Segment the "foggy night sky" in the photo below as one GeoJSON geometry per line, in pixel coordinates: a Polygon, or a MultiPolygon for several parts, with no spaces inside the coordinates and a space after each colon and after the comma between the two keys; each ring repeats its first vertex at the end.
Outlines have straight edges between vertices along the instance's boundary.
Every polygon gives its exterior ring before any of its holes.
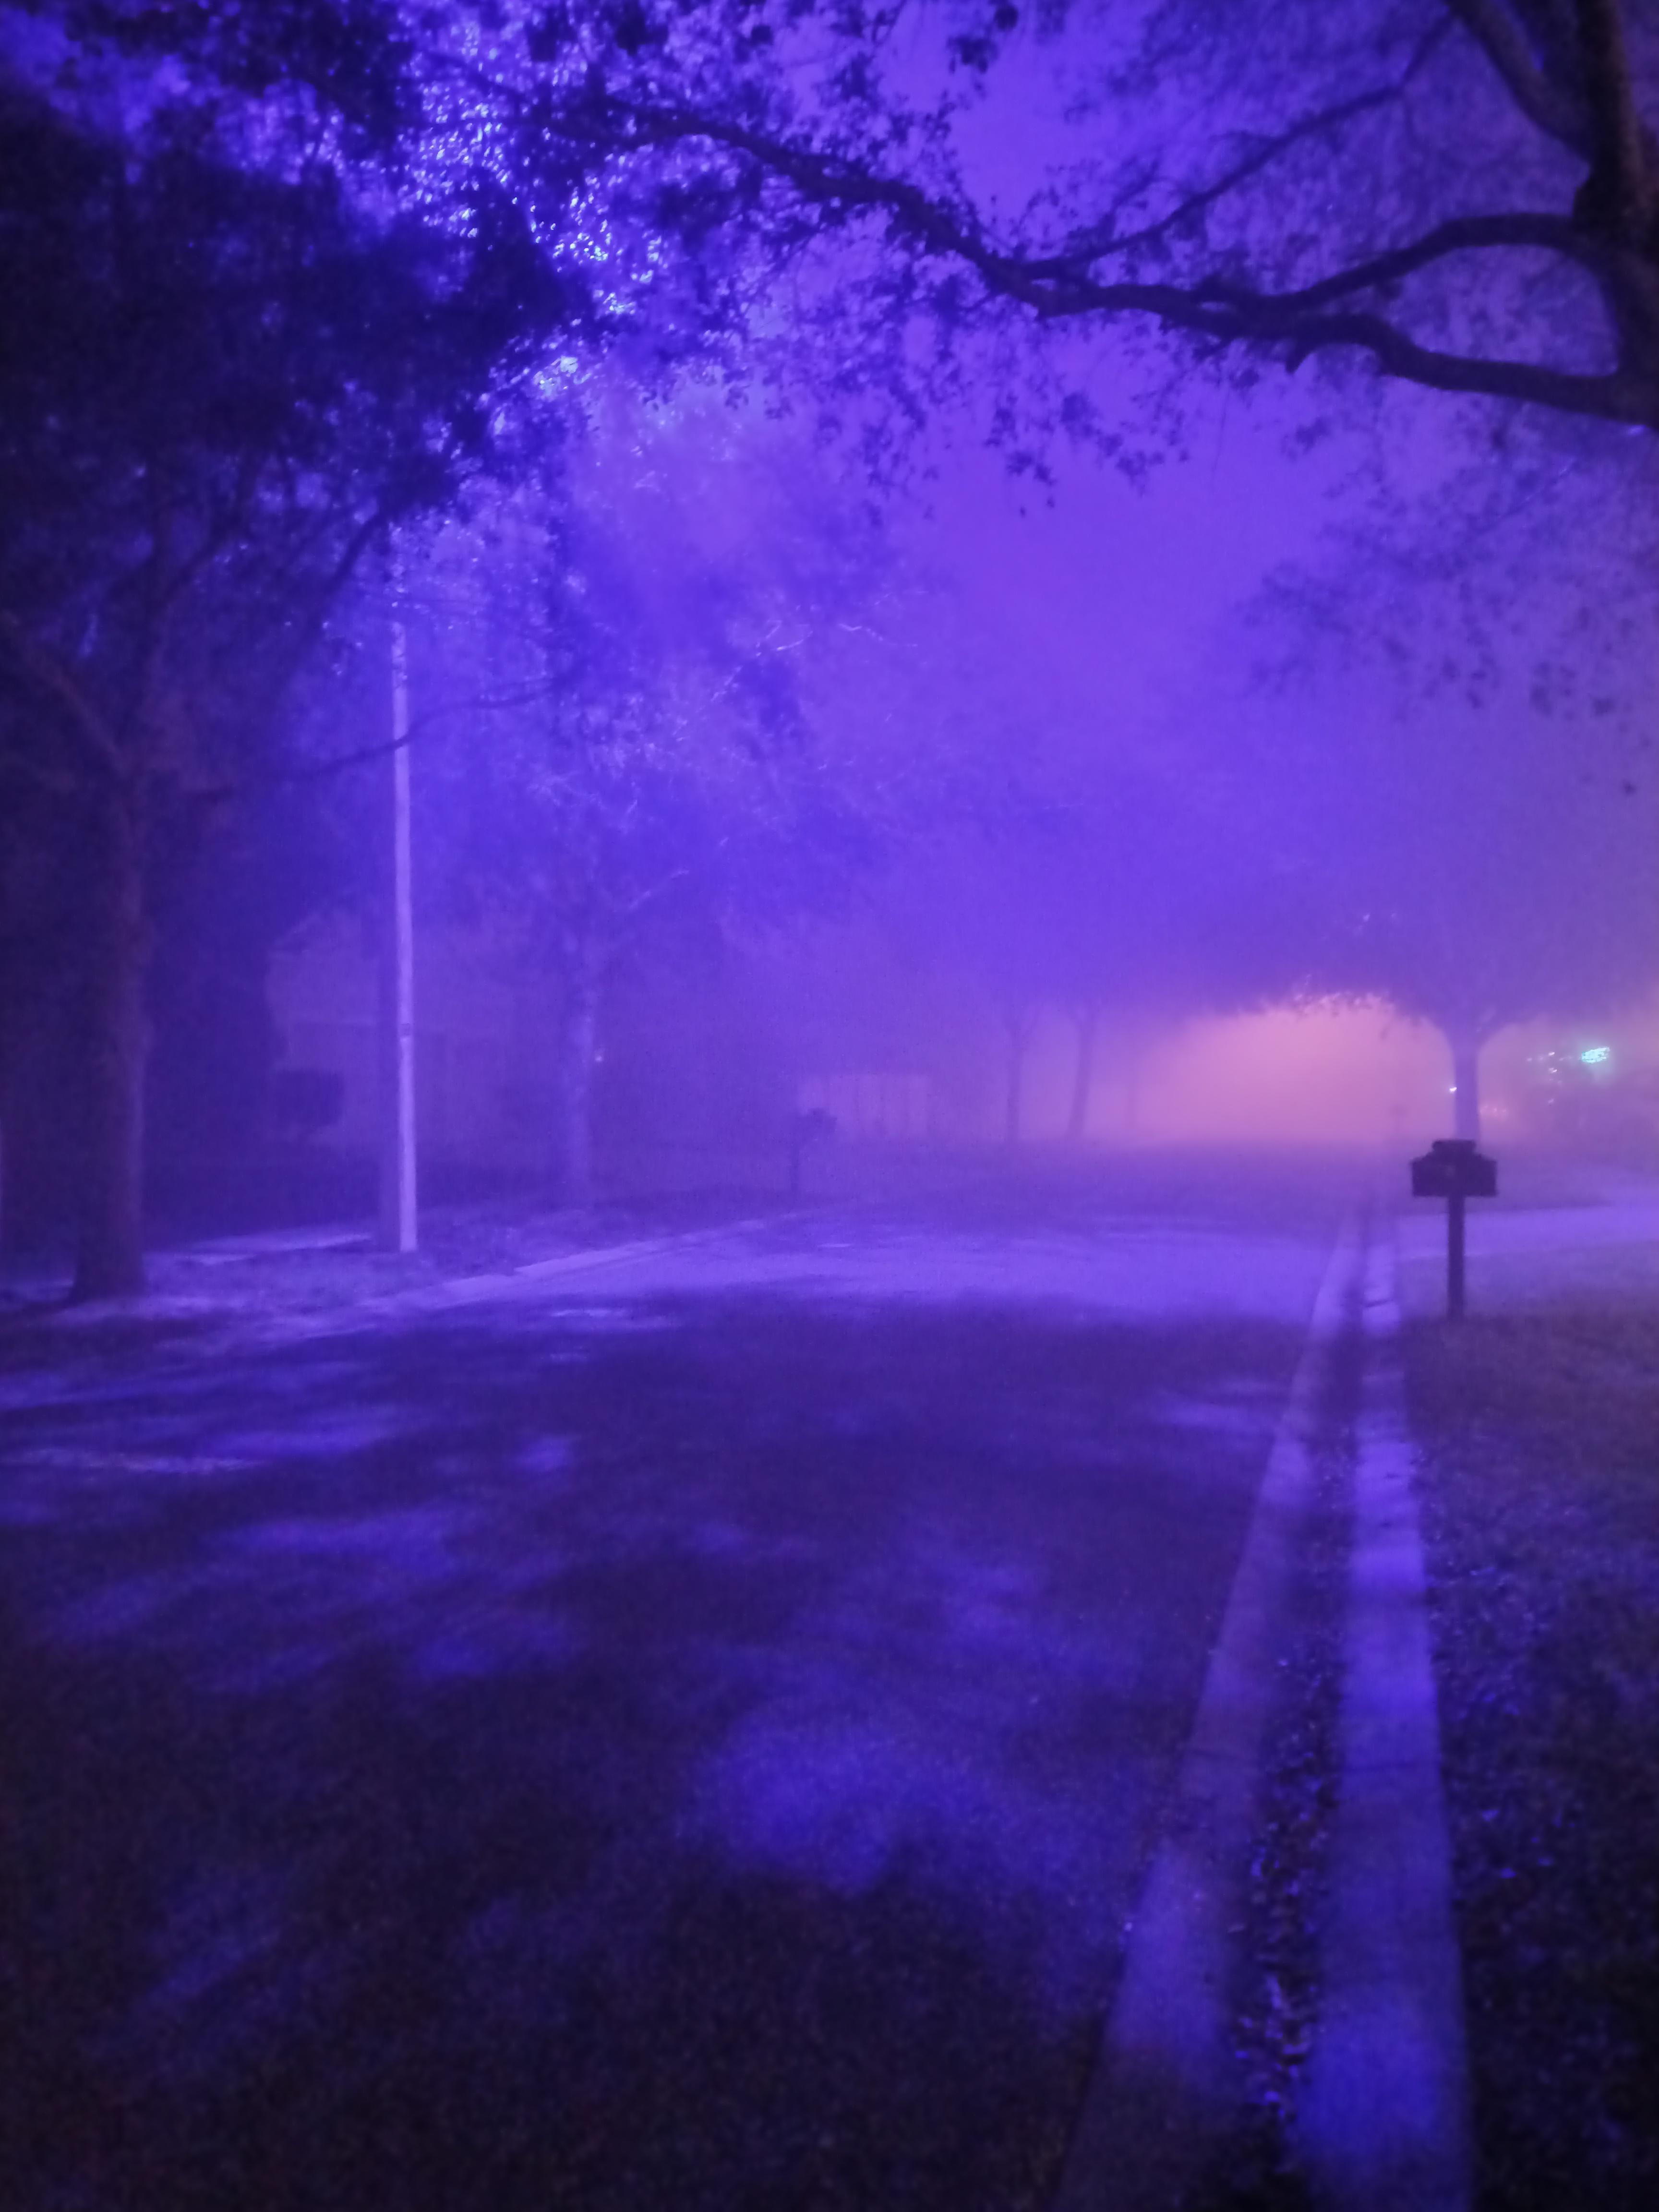
{"type": "MultiPolygon", "coordinates": [[[[738,347],[737,434],[706,437],[720,387],[707,357],[658,410],[634,386],[629,343],[599,366],[579,331],[549,338],[552,403],[590,413],[591,441],[572,436],[568,487],[537,486],[544,519],[587,501],[592,574],[572,596],[623,574],[582,714],[637,764],[682,744],[683,783],[719,785],[722,749],[787,751],[796,699],[706,719],[701,764],[684,736],[687,687],[733,701],[743,686],[725,635],[696,662],[734,596],[750,592],[751,664],[768,658],[768,621],[822,641],[816,726],[852,815],[864,800],[881,846],[882,750],[858,744],[875,724],[922,737],[905,772],[950,782],[949,743],[1046,771],[1079,823],[1067,908],[1046,878],[1065,873],[1036,838],[1006,875],[1008,935],[1047,933],[1050,971],[1017,986],[1052,1011],[1126,986],[1121,950],[1146,914],[1137,953],[1174,1020],[1271,996],[1387,991],[1405,1011],[1434,996],[1425,973],[1467,943],[1493,969],[1516,966],[1519,924],[1572,919],[1584,884],[1622,838],[1593,945],[1559,1003],[1647,913],[1630,829],[1654,806],[1632,702],[1648,696],[1652,622],[1615,642],[1571,628],[1601,574],[1638,588],[1630,533],[1607,523],[1607,489],[1632,450],[1616,430],[1554,426],[1498,409],[1381,381],[1362,361],[1231,356],[1216,372],[1146,325],[1035,320],[898,287],[890,331],[880,317],[883,246],[872,230],[830,224],[806,253],[777,263],[738,347]],[[887,599],[854,572],[837,529],[837,502],[884,505],[887,599]],[[1074,393],[1145,476],[1044,426],[1074,393]],[[1467,879],[1487,902],[1446,900],[1438,946],[1407,945],[1403,916],[1467,879]],[[1456,536],[1529,472],[1549,489],[1536,510],[1456,536]],[[658,532],[648,489],[603,545],[610,491],[629,497],[660,469],[658,532]],[[1634,805],[1567,809],[1575,777],[1614,796],[1628,770],[1634,805]],[[893,616],[885,665],[836,638],[893,616]],[[1053,473],[1016,475],[986,430],[994,422],[1053,473]],[[864,473],[860,434],[896,464],[890,496],[864,473]],[[1292,878],[1305,960],[1278,957],[1292,878]],[[1528,692],[1548,654],[1560,696],[1546,716],[1528,692]],[[813,446],[811,427],[846,403],[845,437],[813,446]],[[1596,726],[1583,689],[1607,677],[1617,697],[1596,726]],[[920,420],[910,445],[878,420],[885,402],[920,420]],[[1092,931],[1107,982],[1081,976],[1078,944],[1092,931]],[[1415,802],[1428,776],[1456,795],[1437,814],[1415,802]],[[1182,965],[1163,955],[1208,897],[1182,965]],[[1088,873],[1129,884],[1111,911],[1088,873]]],[[[1158,232],[1169,202],[1286,96],[1273,44],[1216,29],[1232,56],[1189,112],[1155,73],[1143,98],[1091,104],[1098,47],[1042,44],[1023,23],[981,88],[945,59],[927,10],[904,19],[876,65],[886,89],[922,112],[941,94],[955,109],[940,170],[995,234],[1040,249],[1052,227],[1107,207],[1158,232]],[[1149,147],[1162,157],[1115,204],[1114,176],[1149,147]]],[[[1368,207],[1332,212],[1318,172],[1297,184],[1317,237],[1370,223],[1368,207]]],[[[1480,75],[1472,51],[1424,96],[1443,125],[1480,75]]],[[[982,980],[990,1002],[1017,988],[986,922],[982,980]]],[[[361,738],[342,691],[322,750],[347,754],[361,738]]],[[[483,840],[471,852],[474,883],[499,896],[501,873],[483,840]]],[[[455,692],[486,648],[456,624],[455,692]]],[[[1023,799],[1013,769],[975,785],[976,798],[1023,799]]],[[[697,808],[665,803],[656,859],[697,808]]],[[[528,785],[559,777],[522,732],[528,785]]],[[[591,242],[586,212],[567,210],[566,248],[591,242]]],[[[686,307],[664,280],[664,331],[686,307]]],[[[580,843],[549,813],[544,844],[580,843]]],[[[485,576],[484,536],[459,556],[485,576]]],[[[515,185],[527,208],[538,188],[527,165],[515,185]]]]}
{"type": "Polygon", "coordinates": [[[1143,490],[1110,465],[1080,452],[1059,455],[1054,489],[1011,476],[999,456],[959,436],[942,445],[930,514],[902,519],[901,533],[958,589],[975,625],[996,638],[1013,665],[1064,708],[1085,718],[1139,719],[1156,711],[1188,670],[1214,623],[1251,592],[1275,562],[1314,550],[1328,517],[1328,464],[1318,458],[1298,465],[1284,456],[1278,430],[1216,401],[1191,459],[1163,464],[1143,490]]]}

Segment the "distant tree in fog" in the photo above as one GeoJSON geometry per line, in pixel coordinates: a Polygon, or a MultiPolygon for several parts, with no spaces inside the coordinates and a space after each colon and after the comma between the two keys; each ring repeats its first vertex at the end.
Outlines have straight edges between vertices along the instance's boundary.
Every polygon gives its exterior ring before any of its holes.
{"type": "MultiPolygon", "coordinates": [[[[1302,950],[1300,895],[1261,875],[1223,804],[1223,785],[1200,762],[1120,732],[1054,728],[1006,746],[1015,763],[1007,779],[981,784],[979,804],[885,893],[902,939],[923,962],[968,981],[994,1014],[1005,1050],[1001,1082],[1003,1138],[1013,1145],[1024,1134],[1025,1066],[1041,1013],[1060,1013],[1073,1024],[1077,1054],[1066,1126],[1073,1141],[1086,1134],[1103,1043],[1122,1062],[1132,1059],[1149,1029],[1202,1012],[1251,1007],[1295,987],[1302,950]]],[[[1115,1070],[1132,1082],[1132,1066],[1115,1070]]]]}
{"type": "Polygon", "coordinates": [[[1659,981],[1659,888],[1653,866],[1659,817],[1654,780],[1632,771],[1635,740],[1627,722],[1589,714],[1567,726],[1502,683],[1484,705],[1417,696],[1391,712],[1358,685],[1241,713],[1223,724],[1236,819],[1268,870],[1293,886],[1301,915],[1303,991],[1375,994],[1440,1029],[1449,1045],[1457,1133],[1478,1135],[1480,1053],[1501,1028],[1538,1017],[1594,1014],[1633,1001],[1659,981]]]}
{"type": "Polygon", "coordinates": [[[556,1183],[566,1202],[583,1203],[592,1192],[592,1091],[606,991],[624,964],[742,926],[765,928],[836,901],[928,800],[921,731],[884,731],[897,653],[880,631],[896,607],[878,532],[856,501],[837,495],[784,433],[724,408],[708,391],[644,408],[613,384],[598,392],[589,432],[572,441],[559,474],[501,502],[439,551],[428,589],[443,620],[431,633],[429,684],[477,699],[469,712],[440,715],[416,745],[426,852],[456,900],[514,945],[523,963],[552,980],[558,1092],[551,1146],[556,1183]]]}
{"type": "Polygon", "coordinates": [[[1563,743],[1570,743],[1577,720],[1620,719],[1636,733],[1652,729],[1655,577],[1659,576],[1659,441],[1610,441],[1595,427],[1535,415],[1512,419],[1471,455],[1443,452],[1425,487],[1406,469],[1384,471],[1366,496],[1325,524],[1316,550],[1266,579],[1230,647],[1290,691],[1312,679],[1343,678],[1431,708],[1440,702],[1481,701],[1502,687],[1561,720],[1563,743]]]}
{"type": "Polygon", "coordinates": [[[1190,714],[1230,784],[1240,823],[1310,908],[1310,978],[1376,993],[1439,1028],[1449,1042],[1459,1130],[1476,1133],[1480,1049],[1503,1027],[1535,1017],[1607,1012],[1659,981],[1659,758],[1654,743],[1651,585],[1655,459],[1644,452],[1619,481],[1583,427],[1535,425],[1508,439],[1509,471],[1462,467],[1399,509],[1373,504],[1364,530],[1329,536],[1322,559],[1274,578],[1194,686],[1190,714]],[[1266,682],[1250,701],[1222,663],[1255,666],[1266,682]]]}

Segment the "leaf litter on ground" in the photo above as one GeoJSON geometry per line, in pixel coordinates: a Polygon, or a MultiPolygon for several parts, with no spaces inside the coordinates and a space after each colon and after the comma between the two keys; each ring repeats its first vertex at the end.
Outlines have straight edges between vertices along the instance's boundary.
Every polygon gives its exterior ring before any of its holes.
{"type": "Polygon", "coordinates": [[[1407,1328],[1408,1391],[1421,1453],[1423,1504],[1480,2160],[1479,2212],[1531,2212],[1577,2203],[1621,2212],[1659,2203],[1659,1772],[1651,1725],[1659,1685],[1659,1312],[1626,1299],[1589,1296],[1473,1316],[1458,1327],[1420,1318],[1407,1328]]]}

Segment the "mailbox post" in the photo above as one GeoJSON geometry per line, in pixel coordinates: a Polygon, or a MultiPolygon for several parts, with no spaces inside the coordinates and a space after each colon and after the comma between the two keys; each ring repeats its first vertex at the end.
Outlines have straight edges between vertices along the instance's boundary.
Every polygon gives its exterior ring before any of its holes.
{"type": "Polygon", "coordinates": [[[1465,1203],[1469,1197],[1489,1197],[1497,1195],[1497,1168],[1495,1160],[1480,1152],[1473,1138],[1434,1140],[1429,1152],[1411,1160],[1412,1194],[1416,1197],[1444,1197],[1447,1201],[1448,1242],[1447,1310],[1449,1318],[1462,1319],[1465,1308],[1465,1203]]]}
{"type": "Polygon", "coordinates": [[[836,1127],[836,1116],[819,1106],[798,1110],[791,1116],[788,1194],[792,1201],[799,1201],[804,1193],[804,1159],[809,1148],[835,1136],[836,1127]]]}

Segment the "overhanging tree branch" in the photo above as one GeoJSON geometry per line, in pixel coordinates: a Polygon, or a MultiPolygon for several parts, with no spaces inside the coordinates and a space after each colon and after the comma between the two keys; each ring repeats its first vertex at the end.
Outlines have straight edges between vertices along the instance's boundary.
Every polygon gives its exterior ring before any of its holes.
{"type": "Polygon", "coordinates": [[[1423,345],[1378,311],[1328,309],[1358,295],[1379,290],[1461,252],[1540,248],[1568,258],[1612,287],[1621,256],[1565,216],[1527,212],[1453,218],[1414,240],[1287,293],[1258,292],[1217,277],[1190,283],[1097,279],[1069,264],[1031,260],[993,244],[972,210],[952,208],[908,180],[878,173],[717,117],[681,110],[632,108],[591,96],[561,118],[560,130],[592,143],[671,144],[699,138],[744,157],[781,179],[805,202],[837,211],[885,215],[900,236],[925,252],[962,261],[975,271],[991,295],[1022,304],[1044,320],[1140,313],[1221,346],[1283,347],[1294,366],[1316,352],[1349,347],[1370,354],[1384,373],[1445,392],[1524,401],[1613,422],[1659,429],[1659,378],[1634,365],[1590,374],[1532,362],[1457,353],[1423,345]]]}
{"type": "Polygon", "coordinates": [[[1130,231],[1117,232],[1109,218],[1075,234],[1058,254],[1032,264],[1056,274],[1080,271],[1108,254],[1121,254],[1152,245],[1174,233],[1261,173],[1294,148],[1399,100],[1447,35],[1450,26],[1444,21],[1435,23],[1419,43],[1398,79],[1319,109],[1255,146],[1241,161],[1156,220],[1130,231]]]}
{"type": "Polygon", "coordinates": [[[1582,99],[1548,76],[1540,66],[1523,33],[1501,0],[1444,0],[1449,11],[1461,21],[1481,49],[1522,114],[1534,126],[1588,161],[1592,153],[1590,121],[1582,99]]]}
{"type": "Polygon", "coordinates": [[[1600,278],[1607,277],[1611,257],[1605,247],[1577,229],[1568,218],[1547,213],[1523,211],[1450,219],[1416,239],[1289,293],[1262,296],[1216,280],[1197,288],[1221,298],[1233,292],[1243,301],[1271,296],[1286,312],[1317,312],[1331,302],[1398,284],[1408,276],[1460,253],[1533,248],[1558,253],[1573,260],[1600,278]]]}

